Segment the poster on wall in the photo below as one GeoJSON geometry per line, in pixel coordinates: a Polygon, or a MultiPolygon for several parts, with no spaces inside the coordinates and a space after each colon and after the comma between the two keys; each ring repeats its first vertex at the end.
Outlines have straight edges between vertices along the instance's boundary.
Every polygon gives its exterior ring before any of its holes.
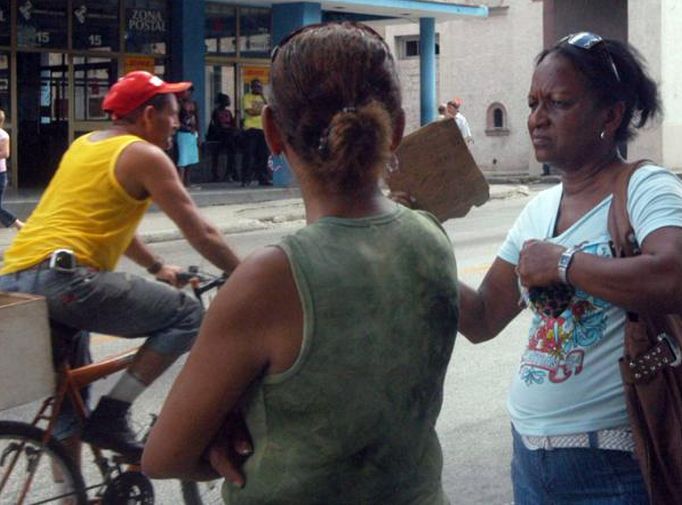
{"type": "Polygon", "coordinates": [[[256,79],[260,80],[263,85],[265,85],[269,83],[270,68],[263,66],[242,66],[242,81],[244,85],[245,89],[252,80],[256,79]]]}
{"type": "Polygon", "coordinates": [[[123,75],[136,70],[141,70],[146,71],[153,74],[155,73],[155,58],[148,56],[128,56],[123,59],[123,75]]]}

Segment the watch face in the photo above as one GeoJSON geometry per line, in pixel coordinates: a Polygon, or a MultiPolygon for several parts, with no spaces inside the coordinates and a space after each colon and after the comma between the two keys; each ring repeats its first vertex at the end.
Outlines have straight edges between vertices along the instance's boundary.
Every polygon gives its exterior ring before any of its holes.
{"type": "Polygon", "coordinates": [[[572,258],[572,255],[565,253],[563,253],[560,257],[558,265],[559,269],[560,268],[566,269],[572,258]]]}
{"type": "Polygon", "coordinates": [[[560,316],[570,305],[572,299],[575,294],[575,290],[571,285],[557,283],[544,287],[533,287],[528,290],[528,300],[530,305],[540,314],[545,317],[556,318],[560,316]]]}

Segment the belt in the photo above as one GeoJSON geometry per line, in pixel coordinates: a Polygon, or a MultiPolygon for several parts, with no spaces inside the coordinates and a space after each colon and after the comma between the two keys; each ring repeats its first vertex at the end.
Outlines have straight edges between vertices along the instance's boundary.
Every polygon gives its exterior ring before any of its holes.
{"type": "Polygon", "coordinates": [[[618,428],[601,430],[597,431],[565,435],[543,436],[520,435],[525,447],[530,450],[537,450],[539,449],[550,450],[561,448],[593,448],[607,450],[634,451],[635,445],[632,433],[629,427],[622,427],[618,428]]]}
{"type": "Polygon", "coordinates": [[[41,270],[50,268],[49,265],[51,260],[52,259],[48,258],[38,263],[24,269],[25,270],[41,270]]]}

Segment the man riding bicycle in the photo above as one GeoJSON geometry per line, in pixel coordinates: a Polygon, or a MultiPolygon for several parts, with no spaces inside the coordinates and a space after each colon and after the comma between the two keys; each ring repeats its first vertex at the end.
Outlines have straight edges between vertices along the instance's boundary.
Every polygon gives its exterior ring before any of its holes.
{"type": "MultiPolygon", "coordinates": [[[[103,108],[113,119],[112,127],[79,137],[65,153],[56,172],[27,223],[4,254],[4,266],[0,272],[0,291],[18,291],[44,295],[47,300],[50,318],[57,326],[127,337],[148,337],[130,366],[108,394],[102,397],[83,429],[82,440],[138,460],[143,447],[128,424],[128,412],[131,404],[143,390],[192,345],[202,319],[202,309],[193,297],[177,289],[180,267],[167,264],[147,247],[136,234],[137,226],[152,201],[174,221],[190,244],[204,257],[222,271],[231,272],[240,261],[218,230],[206,221],[183,186],[172,162],[164,151],[171,147],[172,137],[179,124],[176,94],[190,88],[190,82],[167,83],[147,72],[135,71],[126,75],[113,85],[103,102],[103,108]],[[151,281],[135,275],[113,271],[121,255],[125,255],[164,283],[151,281]]],[[[56,433],[61,440],[76,436],[78,431],[76,418],[62,415],[56,433]]]]}

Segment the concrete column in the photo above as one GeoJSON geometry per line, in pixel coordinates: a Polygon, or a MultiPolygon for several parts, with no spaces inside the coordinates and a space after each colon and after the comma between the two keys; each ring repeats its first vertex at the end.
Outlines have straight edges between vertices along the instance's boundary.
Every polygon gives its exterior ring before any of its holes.
{"type": "Polygon", "coordinates": [[[424,125],[432,121],[436,118],[437,107],[436,106],[436,88],[435,29],[435,18],[420,18],[420,112],[421,124],[424,125]]]}
{"type": "Polygon", "coordinates": [[[274,4],[272,7],[272,43],[273,47],[278,44],[287,35],[291,32],[303,26],[321,22],[322,17],[321,4],[309,2],[295,2],[297,3],[274,4]]]}
{"type": "MultiPolygon", "coordinates": [[[[271,12],[272,20],[272,34],[271,38],[273,48],[280,43],[283,38],[293,31],[304,26],[321,22],[322,16],[321,6],[319,3],[307,2],[294,2],[296,3],[273,4],[271,12]]],[[[283,157],[273,157],[273,185],[280,187],[286,187],[293,186],[297,184],[291,171],[283,157]]]]}
{"type": "MultiPolygon", "coordinates": [[[[210,112],[205,109],[204,85],[205,77],[204,63],[205,59],[205,0],[172,0],[170,14],[169,67],[168,71],[169,79],[173,81],[190,81],[194,84],[193,98],[198,104],[201,125],[206,124],[205,119],[210,112]]],[[[202,137],[207,132],[201,131],[202,137]]]]}

